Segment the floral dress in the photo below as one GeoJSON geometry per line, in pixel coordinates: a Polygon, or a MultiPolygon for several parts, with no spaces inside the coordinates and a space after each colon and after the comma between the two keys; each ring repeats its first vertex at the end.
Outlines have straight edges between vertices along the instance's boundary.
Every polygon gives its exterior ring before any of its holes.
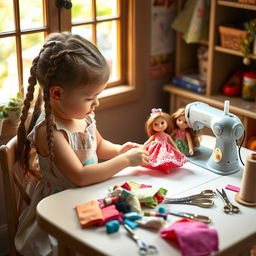
{"type": "MultiPolygon", "coordinates": [[[[49,157],[44,157],[39,155],[39,165],[42,173],[42,177],[38,184],[37,184],[32,196],[30,205],[23,211],[20,217],[18,228],[15,239],[15,245],[17,250],[24,256],[51,255],[57,255],[56,253],[57,243],[55,239],[42,230],[41,230],[36,221],[36,209],[37,205],[43,198],[66,189],[76,187],[54,166],[53,170],[54,174],[49,171],[49,157]]],[[[94,117],[94,112],[85,118],[87,126],[84,132],[70,132],[58,122],[54,122],[56,129],[66,133],[70,145],[83,165],[85,165],[98,162],[96,151],[97,144],[96,139],[96,123],[94,117]]],[[[38,119],[34,128],[28,136],[28,138],[31,142],[32,146],[35,146],[35,136],[36,130],[45,120],[45,116],[43,112],[38,119]]]]}
{"type": "Polygon", "coordinates": [[[186,130],[179,129],[175,129],[174,133],[172,137],[172,138],[180,151],[181,152],[185,155],[189,155],[189,147],[188,142],[186,136],[186,130]]]}
{"type": "Polygon", "coordinates": [[[165,172],[165,173],[169,173],[170,172],[170,168],[173,168],[180,167],[187,162],[187,158],[168,142],[168,137],[169,135],[165,133],[157,133],[153,135],[155,137],[154,140],[145,147],[148,152],[149,152],[150,156],[150,160],[148,164],[144,166],[148,168],[161,170],[165,172]]]}

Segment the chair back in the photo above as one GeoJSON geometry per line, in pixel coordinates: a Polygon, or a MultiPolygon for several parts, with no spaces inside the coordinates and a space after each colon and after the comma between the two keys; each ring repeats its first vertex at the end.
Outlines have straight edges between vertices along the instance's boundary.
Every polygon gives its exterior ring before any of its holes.
{"type": "Polygon", "coordinates": [[[26,191],[26,187],[21,180],[22,175],[19,169],[17,161],[17,154],[16,150],[17,144],[17,136],[13,137],[6,145],[1,145],[0,150],[0,160],[3,179],[4,194],[6,214],[7,219],[8,233],[9,237],[10,253],[12,255],[20,255],[16,251],[14,241],[15,235],[17,230],[18,222],[21,211],[24,206],[24,202],[28,206],[30,202],[30,198],[26,191]]]}

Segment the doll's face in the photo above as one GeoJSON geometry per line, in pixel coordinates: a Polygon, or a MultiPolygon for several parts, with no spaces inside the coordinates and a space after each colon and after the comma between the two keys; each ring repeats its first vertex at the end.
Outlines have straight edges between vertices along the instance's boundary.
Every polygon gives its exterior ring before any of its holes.
{"type": "Polygon", "coordinates": [[[153,130],[156,132],[162,132],[166,130],[168,125],[165,119],[161,117],[158,117],[154,120],[153,125],[153,130]]]}
{"type": "Polygon", "coordinates": [[[188,128],[187,122],[185,118],[185,116],[181,116],[176,119],[176,124],[179,128],[184,129],[188,128]]]}

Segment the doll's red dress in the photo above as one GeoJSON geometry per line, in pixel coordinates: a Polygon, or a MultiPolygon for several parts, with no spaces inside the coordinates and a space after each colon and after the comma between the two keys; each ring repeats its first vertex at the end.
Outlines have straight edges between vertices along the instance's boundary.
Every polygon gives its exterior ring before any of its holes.
{"type": "Polygon", "coordinates": [[[164,133],[158,133],[154,134],[155,139],[152,142],[145,146],[145,149],[149,152],[150,156],[150,160],[148,164],[144,166],[148,168],[161,170],[165,172],[165,173],[169,173],[170,172],[170,168],[173,168],[180,167],[188,161],[187,158],[168,142],[168,137],[169,135],[163,132],[164,133]]]}

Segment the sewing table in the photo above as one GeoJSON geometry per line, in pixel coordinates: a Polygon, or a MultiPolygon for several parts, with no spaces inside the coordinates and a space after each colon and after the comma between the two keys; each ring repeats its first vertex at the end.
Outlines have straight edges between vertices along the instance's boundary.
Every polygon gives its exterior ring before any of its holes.
{"type": "MultiPolygon", "coordinates": [[[[105,226],[101,227],[95,226],[82,229],[79,223],[76,211],[74,208],[77,205],[104,197],[108,193],[108,188],[117,185],[121,185],[125,182],[133,181],[158,187],[162,187],[168,190],[167,197],[179,197],[186,196],[198,193],[205,189],[222,189],[229,184],[241,187],[242,171],[226,176],[219,175],[202,168],[191,163],[186,163],[183,167],[172,170],[170,174],[165,174],[161,171],[151,170],[141,167],[130,167],[123,170],[108,180],[97,184],[79,188],[70,189],[54,194],[43,199],[37,206],[37,219],[40,227],[58,240],[59,255],[67,255],[69,250],[78,252],[82,255],[102,255],[121,256],[139,255],[136,244],[128,235],[127,231],[121,226],[118,232],[107,234],[105,226]]],[[[213,255],[238,255],[256,243],[256,227],[255,223],[256,215],[256,208],[242,206],[235,201],[235,196],[236,192],[225,190],[231,202],[240,207],[240,213],[230,215],[223,212],[223,202],[219,196],[214,198],[214,206],[211,208],[202,208],[194,205],[180,204],[164,205],[176,210],[204,215],[211,217],[212,223],[208,226],[216,229],[218,233],[219,243],[219,251],[213,255]]],[[[170,255],[174,256],[182,254],[179,248],[167,240],[161,238],[159,232],[153,230],[137,227],[136,231],[140,238],[146,242],[156,246],[161,256],[170,255]]],[[[214,144],[213,138],[206,138],[201,143],[208,146],[214,144]]],[[[181,218],[169,214],[168,219],[168,225],[181,218]]],[[[252,152],[242,147],[242,157],[245,163],[246,155],[252,152]]]]}

